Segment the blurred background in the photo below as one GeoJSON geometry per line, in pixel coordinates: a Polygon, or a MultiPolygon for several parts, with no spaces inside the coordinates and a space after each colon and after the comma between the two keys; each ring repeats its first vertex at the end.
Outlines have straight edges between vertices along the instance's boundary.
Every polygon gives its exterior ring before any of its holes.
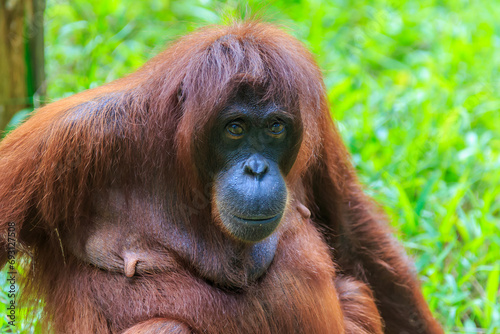
{"type": "MultiPolygon", "coordinates": [[[[134,71],[178,37],[201,26],[226,22],[259,13],[268,21],[278,24],[305,43],[314,54],[323,71],[332,111],[366,190],[384,207],[399,238],[416,264],[426,298],[431,308],[448,333],[500,333],[500,56],[500,1],[431,0],[411,1],[369,0],[336,1],[304,0],[249,1],[185,0],[70,0],[0,0],[0,128],[10,132],[36,107],[119,78],[134,71]]],[[[17,329],[8,326],[5,311],[0,314],[0,332],[38,333],[36,320],[30,325],[21,309],[17,314],[17,329]]],[[[0,302],[8,303],[6,282],[0,295],[0,302]]],[[[5,282],[6,274],[4,270],[0,275],[0,281],[5,282]]]]}

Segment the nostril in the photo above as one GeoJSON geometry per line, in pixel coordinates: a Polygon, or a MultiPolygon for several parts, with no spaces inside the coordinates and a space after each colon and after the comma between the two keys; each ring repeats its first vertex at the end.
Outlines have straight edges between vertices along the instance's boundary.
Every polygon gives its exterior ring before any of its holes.
{"type": "Polygon", "coordinates": [[[268,170],[269,167],[267,162],[264,158],[252,156],[246,162],[244,167],[244,171],[248,174],[257,176],[265,174],[268,170]]]}

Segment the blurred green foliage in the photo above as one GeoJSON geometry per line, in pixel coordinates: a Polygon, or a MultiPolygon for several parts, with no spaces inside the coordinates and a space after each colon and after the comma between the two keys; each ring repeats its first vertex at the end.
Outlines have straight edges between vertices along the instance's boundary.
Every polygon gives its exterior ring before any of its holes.
{"type": "Polygon", "coordinates": [[[323,70],[333,113],[367,191],[384,206],[397,233],[416,263],[426,297],[431,308],[449,333],[500,333],[499,287],[500,283],[500,80],[500,2],[452,0],[395,1],[381,0],[324,1],[314,0],[276,0],[267,3],[205,0],[164,1],[156,0],[135,1],[131,0],[48,0],[46,14],[46,67],[49,97],[54,100],[111,81],[135,70],[175,38],[202,25],[227,22],[229,17],[243,18],[259,12],[269,21],[280,24],[305,43],[314,54],[323,70]]]}

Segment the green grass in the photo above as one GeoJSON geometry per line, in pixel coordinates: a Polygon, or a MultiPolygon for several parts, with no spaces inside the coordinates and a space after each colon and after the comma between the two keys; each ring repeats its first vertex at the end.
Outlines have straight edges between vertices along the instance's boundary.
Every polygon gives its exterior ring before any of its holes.
{"type": "MultiPolygon", "coordinates": [[[[396,232],[415,261],[429,305],[449,333],[500,333],[500,101],[500,2],[448,0],[436,1],[397,1],[369,0],[323,2],[314,0],[292,1],[277,0],[262,7],[252,0],[247,6],[252,13],[261,9],[272,22],[284,24],[313,51],[324,73],[332,110],[367,192],[376,198],[387,211],[396,232]]],[[[203,24],[224,22],[226,15],[243,16],[247,10],[235,1],[190,0],[186,1],[91,1],[75,0],[70,2],[49,0],[46,12],[46,64],[49,97],[54,100],[110,81],[133,71],[164,47],[165,43],[203,24]]]]}

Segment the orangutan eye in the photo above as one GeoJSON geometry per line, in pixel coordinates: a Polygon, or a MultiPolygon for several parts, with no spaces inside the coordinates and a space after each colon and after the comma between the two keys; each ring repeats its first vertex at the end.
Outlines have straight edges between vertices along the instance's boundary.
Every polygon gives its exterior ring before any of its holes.
{"type": "Polygon", "coordinates": [[[242,125],[238,122],[230,122],[226,127],[227,132],[231,135],[237,137],[241,137],[244,133],[244,129],[242,125]]]}
{"type": "Polygon", "coordinates": [[[279,135],[283,133],[285,129],[285,126],[281,123],[278,121],[274,121],[269,127],[269,131],[274,135],[279,135]]]}

